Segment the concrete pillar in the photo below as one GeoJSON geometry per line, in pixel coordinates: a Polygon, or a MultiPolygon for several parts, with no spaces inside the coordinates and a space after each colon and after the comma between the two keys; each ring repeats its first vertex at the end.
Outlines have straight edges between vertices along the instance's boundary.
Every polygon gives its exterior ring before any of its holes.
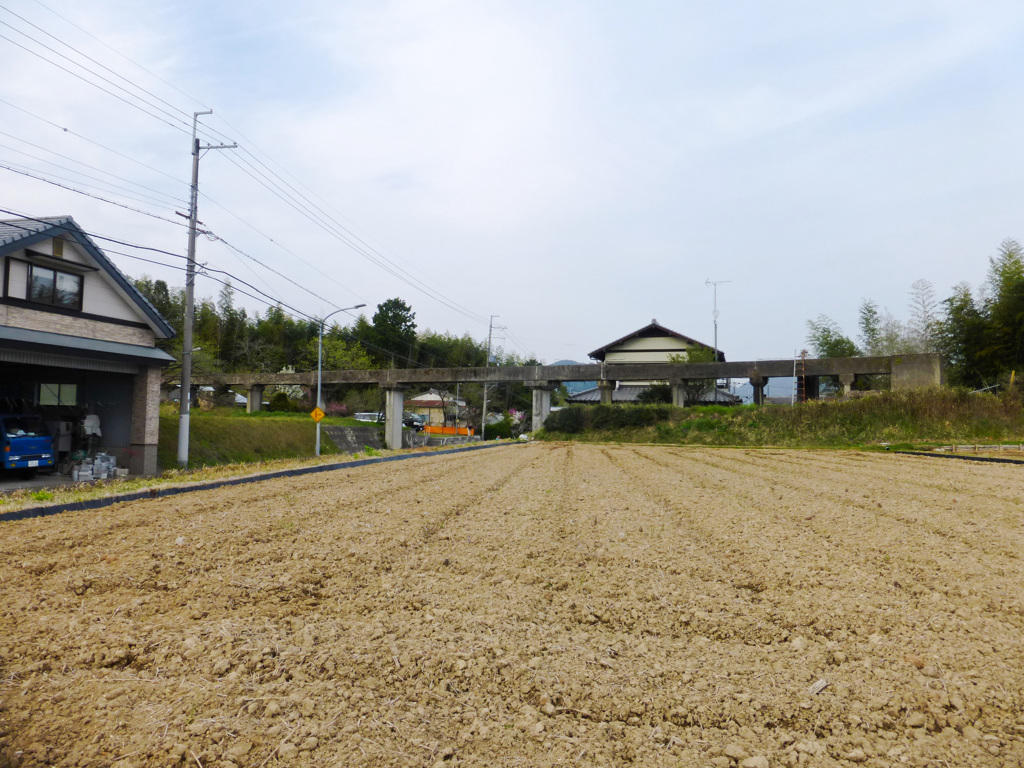
{"type": "Polygon", "coordinates": [[[907,355],[893,356],[891,366],[891,388],[895,391],[942,386],[942,375],[940,359],[937,354],[921,354],[919,355],[907,355]]]}
{"type": "Polygon", "coordinates": [[[544,422],[550,413],[551,399],[551,393],[555,386],[552,382],[526,382],[527,386],[532,389],[532,416],[531,431],[539,431],[543,426],[544,422]]]}
{"type": "Polygon", "coordinates": [[[672,395],[672,405],[678,407],[685,407],[686,403],[686,393],[685,386],[686,380],[682,379],[671,379],[669,383],[672,395]]]}
{"type": "Polygon", "coordinates": [[[849,395],[853,387],[856,378],[856,374],[839,374],[839,380],[842,390],[843,396],[849,395]]]}
{"type": "Polygon", "coordinates": [[[385,415],[384,440],[386,448],[396,450],[402,448],[402,420],[404,404],[404,395],[405,387],[390,387],[384,389],[385,399],[385,415]]]}
{"type": "Polygon", "coordinates": [[[598,380],[598,385],[600,396],[600,403],[603,405],[611,405],[613,402],[613,398],[612,394],[616,386],[616,382],[611,380],[598,380]]]}
{"type": "Polygon", "coordinates": [[[260,384],[254,384],[249,387],[247,395],[247,403],[246,407],[247,413],[253,413],[261,411],[262,407],[262,402],[264,390],[264,385],[260,384]]]}
{"type": "Polygon", "coordinates": [[[144,367],[134,377],[130,432],[131,440],[129,463],[129,470],[132,475],[144,476],[157,474],[157,450],[159,426],[159,407],[161,367],[144,367]]]}
{"type": "Polygon", "coordinates": [[[764,405],[764,390],[768,382],[768,377],[755,373],[750,376],[749,380],[753,390],[753,403],[756,405],[764,405]]]}
{"type": "Polygon", "coordinates": [[[820,398],[820,380],[818,376],[805,376],[804,379],[805,383],[804,388],[805,396],[807,400],[815,400],[820,398]]]}

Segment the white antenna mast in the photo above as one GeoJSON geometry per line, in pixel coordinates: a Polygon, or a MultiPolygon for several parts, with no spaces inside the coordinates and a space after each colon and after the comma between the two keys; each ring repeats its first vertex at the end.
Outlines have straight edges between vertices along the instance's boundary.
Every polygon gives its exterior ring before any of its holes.
{"type": "MultiPolygon", "coordinates": [[[[713,287],[714,291],[714,307],[713,311],[714,331],[714,362],[719,362],[719,353],[717,341],[717,328],[719,313],[717,309],[717,285],[732,282],[731,280],[727,280],[711,281],[709,277],[705,283],[706,287],[713,287]]],[[[714,384],[714,403],[718,404],[718,385],[716,376],[714,384]]]]}

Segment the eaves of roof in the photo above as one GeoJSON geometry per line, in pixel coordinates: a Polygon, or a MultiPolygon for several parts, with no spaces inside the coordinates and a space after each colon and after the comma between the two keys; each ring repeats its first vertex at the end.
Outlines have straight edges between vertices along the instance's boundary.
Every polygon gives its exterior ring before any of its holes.
{"type": "Polygon", "coordinates": [[[172,356],[159,348],[115,342],[20,328],[9,326],[0,326],[0,347],[61,354],[68,356],[121,361],[153,366],[165,366],[175,361],[172,356]]]}

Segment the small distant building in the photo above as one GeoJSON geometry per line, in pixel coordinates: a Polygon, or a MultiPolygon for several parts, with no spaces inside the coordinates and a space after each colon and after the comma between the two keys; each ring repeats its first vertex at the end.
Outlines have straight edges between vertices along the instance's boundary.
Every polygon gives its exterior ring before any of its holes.
{"type": "Polygon", "coordinates": [[[453,394],[443,390],[431,389],[424,393],[411,398],[406,399],[404,407],[408,411],[425,417],[426,424],[432,426],[459,426],[456,422],[466,409],[466,401],[458,398],[453,394]]]}
{"type": "MultiPolygon", "coordinates": [[[[589,353],[591,359],[611,365],[631,363],[668,363],[675,356],[687,357],[690,351],[697,348],[711,350],[712,346],[701,342],[663,326],[654,319],[647,325],[589,353]]],[[[612,403],[636,402],[638,396],[652,385],[665,382],[648,381],[644,382],[617,382],[611,394],[612,403]]],[[[571,403],[597,403],[601,401],[600,387],[593,387],[574,394],[566,400],[571,403]]],[[[742,400],[719,386],[717,402],[725,404],[739,404],[742,400]]],[[[700,403],[716,402],[715,390],[710,388],[702,396],[700,403]]],[[[719,349],[716,356],[717,361],[725,362],[725,354],[719,349]]]]}

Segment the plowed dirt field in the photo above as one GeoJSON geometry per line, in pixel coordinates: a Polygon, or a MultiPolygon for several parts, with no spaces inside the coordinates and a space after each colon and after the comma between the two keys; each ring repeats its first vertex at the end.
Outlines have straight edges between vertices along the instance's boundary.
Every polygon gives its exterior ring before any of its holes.
{"type": "Polygon", "coordinates": [[[879,454],[531,444],[439,456],[132,503],[97,511],[0,524],[0,766],[546,766],[550,765],[739,766],[1024,766],[1024,478],[1021,467],[879,454]]]}

